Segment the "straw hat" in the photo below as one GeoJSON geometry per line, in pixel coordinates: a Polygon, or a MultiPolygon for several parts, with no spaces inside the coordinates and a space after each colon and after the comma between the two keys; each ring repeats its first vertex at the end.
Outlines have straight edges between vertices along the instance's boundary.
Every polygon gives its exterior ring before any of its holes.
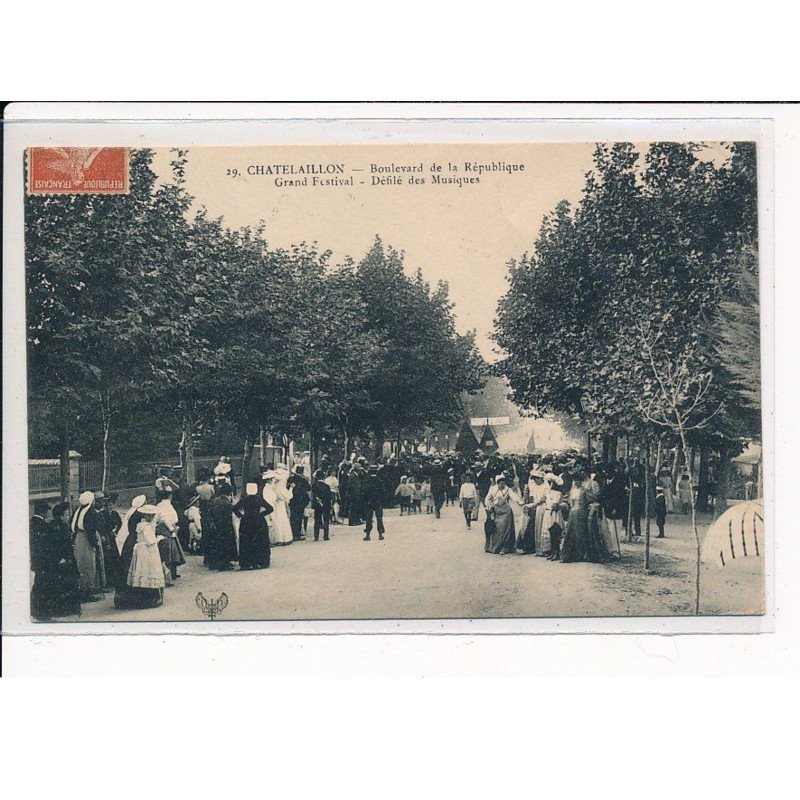
{"type": "Polygon", "coordinates": [[[87,506],[93,503],[95,499],[94,493],[90,491],[85,491],[79,495],[78,501],[81,506],[87,506]]]}

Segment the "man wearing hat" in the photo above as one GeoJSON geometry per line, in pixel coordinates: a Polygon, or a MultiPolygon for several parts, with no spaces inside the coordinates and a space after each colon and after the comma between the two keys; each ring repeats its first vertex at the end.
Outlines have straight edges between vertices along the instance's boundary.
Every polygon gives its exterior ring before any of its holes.
{"type": "Polygon", "coordinates": [[[104,571],[105,586],[117,587],[119,578],[119,552],[116,547],[116,538],[122,524],[121,517],[113,506],[119,496],[114,492],[107,496],[102,492],[95,492],[95,508],[98,513],[98,531],[102,545],[101,552],[104,571]]]}
{"type": "Polygon", "coordinates": [[[323,469],[318,469],[314,475],[314,482],[312,488],[312,503],[314,510],[314,541],[318,541],[320,532],[322,530],[324,541],[328,541],[332,506],[333,506],[333,493],[331,488],[325,480],[325,473],[323,469]]]}
{"type": "Polygon", "coordinates": [[[98,551],[101,547],[100,539],[98,533],[98,513],[94,507],[95,497],[94,493],[90,491],[85,491],[79,495],[79,507],[75,510],[70,523],[73,546],[80,576],[80,586],[82,602],[91,602],[99,599],[97,594],[102,588],[98,551]]]}
{"type": "Polygon", "coordinates": [[[368,476],[364,480],[361,492],[361,505],[366,521],[364,541],[370,541],[374,515],[380,540],[383,540],[385,531],[383,520],[383,510],[382,487],[378,474],[378,465],[371,465],[368,476]]]}
{"type": "Polygon", "coordinates": [[[436,457],[433,462],[430,475],[431,488],[431,492],[434,504],[434,509],[436,518],[441,518],[441,509],[445,499],[447,477],[440,458],[436,457]]]}
{"type": "Polygon", "coordinates": [[[292,496],[289,502],[290,523],[292,532],[292,536],[294,541],[305,539],[305,510],[309,504],[311,492],[311,486],[304,474],[304,469],[303,465],[296,465],[292,474],[287,481],[287,488],[292,489],[292,496]]]}
{"type": "Polygon", "coordinates": [[[363,468],[360,462],[354,462],[348,475],[347,486],[349,525],[353,526],[361,524],[364,511],[363,502],[363,489],[365,477],[363,468]]]}

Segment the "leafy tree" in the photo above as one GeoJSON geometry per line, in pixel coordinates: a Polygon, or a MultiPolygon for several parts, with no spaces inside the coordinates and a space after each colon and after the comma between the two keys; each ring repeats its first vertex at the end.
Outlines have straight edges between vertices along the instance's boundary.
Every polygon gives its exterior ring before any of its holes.
{"type": "Polygon", "coordinates": [[[364,330],[384,346],[383,358],[368,387],[369,398],[367,419],[362,420],[381,443],[388,432],[399,438],[403,431],[450,423],[462,414],[461,392],[476,391],[482,384],[483,363],[475,345],[474,334],[461,335],[456,332],[453,308],[447,285],[441,282],[434,288],[425,282],[419,269],[412,277],[405,273],[403,253],[386,247],[377,236],[374,244],[353,272],[353,283],[364,308],[364,330]]]}
{"type": "Polygon", "coordinates": [[[510,264],[510,289],[500,303],[495,338],[506,353],[498,368],[509,379],[516,401],[537,413],[558,412],[577,413],[594,434],[630,433],[641,440],[648,455],[653,442],[677,441],[685,454],[691,444],[720,452],[724,465],[754,428],[747,424],[735,386],[728,380],[713,333],[713,321],[741,278],[741,270],[755,275],[754,249],[756,240],[754,147],[747,143],[731,144],[727,161],[722,165],[704,156],[702,145],[655,142],[649,147],[640,166],[640,154],[632,144],[598,145],[581,201],[574,210],[563,202],[544,220],[533,252],[510,264]],[[690,375],[669,375],[670,365],[690,369],[692,380],[708,380],[693,413],[707,421],[701,426],[685,421],[681,431],[643,410],[664,398],[641,335],[643,329],[658,346],[666,382],[688,380],[690,375]]]}

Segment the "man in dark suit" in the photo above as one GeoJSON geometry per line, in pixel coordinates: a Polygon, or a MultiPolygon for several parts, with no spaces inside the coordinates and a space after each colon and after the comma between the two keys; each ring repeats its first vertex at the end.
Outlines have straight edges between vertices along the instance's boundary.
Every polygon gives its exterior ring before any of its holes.
{"type": "Polygon", "coordinates": [[[347,488],[349,523],[350,526],[360,525],[362,521],[363,505],[363,490],[365,475],[360,463],[356,462],[352,466],[348,476],[347,488]]]}
{"type": "Polygon", "coordinates": [[[305,510],[309,503],[311,492],[311,485],[304,475],[304,469],[303,465],[297,465],[287,482],[287,487],[293,490],[292,497],[289,503],[290,521],[293,539],[297,541],[305,538],[304,531],[304,523],[305,510]]]}
{"type": "Polygon", "coordinates": [[[325,481],[325,471],[319,468],[314,475],[314,482],[312,486],[312,505],[314,509],[314,540],[318,542],[320,530],[323,532],[323,541],[329,540],[329,532],[331,512],[333,501],[333,494],[331,488],[325,481]]]}
{"type": "Polygon", "coordinates": [[[383,520],[383,487],[378,475],[378,465],[371,465],[369,474],[364,481],[361,491],[361,504],[366,520],[365,534],[364,541],[370,541],[374,515],[380,540],[383,540],[385,531],[383,520]]]}
{"type": "Polygon", "coordinates": [[[30,520],[29,532],[30,538],[30,548],[31,568],[34,572],[38,572],[37,561],[37,557],[41,549],[40,542],[47,527],[48,523],[48,515],[50,511],[50,503],[46,500],[36,500],[33,504],[33,514],[30,520]]]}
{"type": "Polygon", "coordinates": [[[447,477],[440,458],[435,458],[430,472],[431,492],[434,503],[435,517],[440,519],[441,513],[441,509],[445,499],[447,477]]]}

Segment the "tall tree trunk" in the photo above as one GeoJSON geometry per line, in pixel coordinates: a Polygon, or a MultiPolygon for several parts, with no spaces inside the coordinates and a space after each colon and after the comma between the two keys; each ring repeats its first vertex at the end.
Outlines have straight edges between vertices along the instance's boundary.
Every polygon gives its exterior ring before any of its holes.
{"type": "Polygon", "coordinates": [[[717,518],[727,510],[727,501],[729,492],[732,462],[728,453],[723,451],[720,455],[718,474],[716,483],[714,517],[717,518]]]}
{"type": "Polygon", "coordinates": [[[645,516],[645,556],[644,565],[645,571],[649,571],[650,565],[650,536],[651,532],[650,527],[650,489],[651,485],[650,452],[650,443],[649,436],[645,436],[645,471],[644,478],[645,506],[644,510],[645,516]]]}
{"type": "MultiPolygon", "coordinates": [[[[690,489],[690,498],[692,529],[695,541],[695,615],[700,615],[700,589],[701,567],[701,549],[700,538],[697,523],[697,518],[696,505],[694,491],[690,489]]],[[[683,453],[686,460],[687,464],[691,463],[688,445],[682,425],[679,425],[679,432],[683,453]]]]}
{"type": "Polygon", "coordinates": [[[629,464],[628,469],[628,486],[629,490],[628,495],[627,525],[626,530],[626,539],[629,544],[633,541],[632,522],[633,500],[633,480],[629,464]]]}
{"type": "Polygon", "coordinates": [[[382,458],[383,454],[385,438],[385,432],[381,427],[375,431],[375,456],[374,460],[376,461],[382,458]]]}
{"type": "Polygon", "coordinates": [[[709,511],[708,496],[708,483],[709,475],[708,460],[709,453],[707,445],[700,445],[700,456],[698,486],[698,496],[697,501],[698,511],[709,511]]]}
{"type": "Polygon", "coordinates": [[[590,464],[592,463],[592,436],[590,431],[587,431],[587,458],[590,464]]]}
{"type": "Polygon", "coordinates": [[[660,473],[663,454],[663,436],[659,436],[657,444],[656,459],[654,469],[654,475],[658,476],[660,473]]]}
{"type": "Polygon", "coordinates": [[[70,489],[70,457],[69,434],[68,423],[65,416],[59,428],[59,473],[61,497],[70,504],[72,510],[72,499],[70,489]]]}
{"type": "Polygon", "coordinates": [[[243,453],[241,465],[241,490],[243,493],[245,484],[249,481],[250,477],[251,462],[254,445],[253,438],[249,432],[245,436],[243,448],[243,453]]]}
{"type": "Polygon", "coordinates": [[[680,472],[681,462],[683,455],[682,451],[680,447],[676,447],[675,450],[671,470],[673,488],[677,486],[678,477],[680,472]]]}
{"type": "Polygon", "coordinates": [[[191,405],[187,403],[185,403],[182,424],[183,429],[184,467],[184,475],[185,481],[192,486],[196,483],[196,473],[194,457],[194,443],[193,436],[194,422],[191,405]]]}
{"type": "Polygon", "coordinates": [[[757,499],[763,499],[764,490],[763,473],[763,453],[757,464],[757,499]]]}
{"type": "Polygon", "coordinates": [[[616,462],[616,455],[617,439],[616,435],[604,435],[602,441],[602,460],[604,464],[608,464],[616,462]]]}
{"type": "Polygon", "coordinates": [[[101,491],[105,493],[108,489],[110,469],[110,454],[109,449],[111,425],[111,417],[110,398],[107,392],[101,391],[100,394],[103,432],[102,451],[103,464],[102,469],[101,491]]]}
{"type": "Polygon", "coordinates": [[[265,455],[266,454],[265,433],[264,426],[260,424],[259,429],[259,436],[260,458],[260,466],[263,467],[267,463],[265,455]]]}

